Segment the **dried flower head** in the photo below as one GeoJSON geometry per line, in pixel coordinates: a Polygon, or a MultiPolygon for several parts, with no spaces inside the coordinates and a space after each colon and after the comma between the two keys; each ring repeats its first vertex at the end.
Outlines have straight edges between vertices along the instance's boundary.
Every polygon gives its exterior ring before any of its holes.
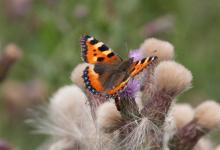
{"type": "Polygon", "coordinates": [[[176,126],[178,129],[182,128],[184,126],[192,120],[193,120],[194,116],[194,111],[191,105],[187,104],[175,104],[173,108],[173,110],[172,115],[173,115],[175,120],[176,126]]]}
{"type": "Polygon", "coordinates": [[[0,81],[3,81],[7,75],[9,71],[13,65],[17,60],[21,58],[22,54],[21,50],[14,44],[8,44],[2,53],[1,52],[0,59],[0,71],[1,69],[0,76],[0,81]]]}
{"type": "Polygon", "coordinates": [[[182,92],[187,89],[191,86],[192,76],[191,72],[182,65],[177,63],[173,61],[166,61],[162,62],[156,67],[155,72],[156,90],[161,91],[165,91],[174,96],[182,92]]]}
{"type": "Polygon", "coordinates": [[[219,145],[214,149],[216,150],[220,150],[220,145],[219,145]]]}
{"type": "Polygon", "coordinates": [[[193,148],[193,150],[213,150],[214,148],[213,143],[209,140],[211,139],[205,138],[201,138],[193,148]]]}
{"type": "Polygon", "coordinates": [[[184,150],[188,150],[193,148],[202,137],[211,131],[211,129],[213,129],[220,126],[220,105],[214,101],[209,100],[209,101],[204,102],[198,106],[195,110],[195,115],[194,119],[181,128],[177,130],[177,131],[174,136],[174,137],[170,142],[169,147],[170,145],[171,150],[179,149],[184,150]]]}
{"type": "Polygon", "coordinates": [[[51,145],[51,149],[54,147],[63,147],[64,148],[69,145],[72,148],[76,146],[85,147],[85,149],[88,149],[87,145],[91,146],[90,145],[89,141],[93,141],[95,138],[94,134],[96,130],[95,129],[88,105],[86,103],[87,98],[80,88],[74,85],[69,85],[71,86],[66,86],[57,91],[57,93],[51,98],[50,103],[46,111],[47,115],[44,119],[41,118],[38,125],[38,132],[51,135],[53,140],[55,139],[51,145]]]}
{"type": "Polygon", "coordinates": [[[100,129],[104,130],[104,132],[111,132],[115,130],[119,129],[123,122],[123,120],[120,113],[116,108],[114,103],[110,102],[106,102],[104,103],[98,107],[97,112],[97,124],[100,129]]]}
{"type": "MultiPolygon", "coordinates": [[[[176,96],[184,90],[188,88],[191,83],[192,77],[191,73],[186,68],[179,64],[173,61],[163,61],[155,68],[154,77],[155,78],[153,83],[154,85],[154,89],[153,93],[147,101],[144,107],[141,111],[144,116],[146,116],[159,128],[164,130],[164,123],[166,123],[166,119],[170,109],[172,105],[175,101],[174,100],[175,96],[176,96]]],[[[171,135],[164,133],[164,134],[160,136],[161,140],[154,141],[154,140],[151,142],[153,147],[156,146],[156,148],[162,147],[162,145],[165,147],[168,140],[171,135]],[[159,141],[162,141],[165,140],[164,143],[159,141]]],[[[152,133],[151,137],[155,136],[153,132],[152,133]]]]}
{"type": "Polygon", "coordinates": [[[84,82],[82,77],[84,69],[87,68],[85,67],[89,65],[86,63],[80,63],[82,64],[78,64],[74,69],[71,74],[71,79],[73,82],[74,83],[82,89],[85,90],[85,87],[84,82]]]}
{"type": "Polygon", "coordinates": [[[174,55],[174,48],[172,44],[166,41],[163,41],[158,39],[152,38],[148,38],[150,39],[146,39],[142,45],[141,45],[139,50],[141,54],[142,57],[150,56],[154,55],[152,56],[157,56],[160,61],[166,60],[170,60],[173,59],[174,55]]]}
{"type": "Polygon", "coordinates": [[[4,51],[4,53],[9,59],[14,60],[20,59],[22,56],[22,52],[19,47],[15,44],[11,43],[7,45],[4,51]]]}
{"type": "Polygon", "coordinates": [[[220,105],[216,102],[212,100],[208,100],[204,102],[198,106],[195,110],[195,119],[197,120],[198,124],[205,128],[212,129],[218,127],[220,127],[220,105]]]}
{"type": "MultiPolygon", "coordinates": [[[[86,104],[87,99],[85,95],[82,91],[81,89],[74,85],[71,85],[63,87],[62,88],[58,90],[52,98],[51,97],[49,108],[52,116],[53,114],[54,116],[54,117],[60,114],[61,113],[66,115],[66,117],[72,118],[72,117],[76,118],[76,120],[81,118],[77,118],[79,117],[83,115],[81,114],[86,112],[81,112],[82,110],[89,109],[87,105],[86,104]]],[[[62,121],[61,123],[63,123],[62,121]]]]}
{"type": "MultiPolygon", "coordinates": [[[[175,105],[175,97],[187,89],[191,86],[192,76],[191,72],[182,65],[170,60],[174,55],[174,47],[168,42],[162,41],[155,39],[148,39],[142,45],[140,49],[132,51],[129,54],[135,61],[147,56],[158,56],[160,61],[159,65],[152,65],[142,72],[141,75],[130,80],[129,75],[123,76],[117,80],[117,73],[111,80],[106,76],[102,78],[101,76],[105,69],[93,69],[102,73],[93,74],[88,70],[84,70],[88,64],[80,64],[72,72],[71,78],[77,85],[72,85],[61,88],[51,99],[47,111],[47,118],[40,122],[39,126],[40,132],[51,135],[51,139],[48,150],[63,149],[106,150],[118,149],[116,150],[143,150],[150,149],[154,150],[159,149],[174,150],[179,149],[184,150],[188,150],[193,148],[202,136],[208,133],[211,129],[220,126],[220,105],[214,102],[206,102],[197,107],[195,114],[193,109],[188,104],[175,105]],[[121,91],[121,86],[115,86],[114,82],[105,88],[104,84],[112,81],[110,80],[122,81],[122,86],[127,82],[127,86],[121,91]],[[109,98],[108,90],[112,88],[115,95],[111,95],[113,99],[109,98]],[[86,90],[82,78],[82,74],[86,82],[85,83],[90,91],[86,90]],[[98,94],[95,90],[97,84],[101,87],[98,94]],[[175,128],[175,119],[178,129],[175,128]]],[[[87,43],[94,46],[91,51],[94,49],[111,52],[108,54],[108,60],[115,55],[109,50],[107,46],[90,36],[83,36],[81,43],[84,49],[83,56],[86,62],[88,47],[87,43]],[[95,46],[101,44],[99,48],[95,46]]],[[[144,59],[135,64],[134,72],[143,69],[146,61],[153,61],[155,57],[148,57],[151,59],[144,59]]],[[[99,64],[103,62],[104,58],[95,60],[92,56],[91,63],[93,64],[100,60],[99,64]]],[[[130,58],[128,65],[122,65],[122,70],[126,71],[130,65],[130,58]]],[[[131,72],[132,77],[137,74],[131,72]]],[[[196,147],[200,146],[206,142],[201,142],[201,144],[196,147]]],[[[204,144],[202,147],[209,149],[204,144]]]]}

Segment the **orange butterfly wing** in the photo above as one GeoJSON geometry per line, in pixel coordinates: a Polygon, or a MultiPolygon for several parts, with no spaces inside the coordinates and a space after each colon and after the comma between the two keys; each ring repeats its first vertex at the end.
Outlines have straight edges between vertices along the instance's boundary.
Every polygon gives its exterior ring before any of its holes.
{"type": "Polygon", "coordinates": [[[131,77],[133,77],[142,71],[148,66],[157,60],[157,56],[152,56],[150,57],[144,58],[141,60],[134,62],[133,64],[129,69],[130,78],[131,77]]]}
{"type": "Polygon", "coordinates": [[[84,81],[86,87],[91,93],[96,94],[100,94],[100,91],[101,93],[104,89],[101,82],[100,83],[99,76],[94,70],[91,66],[87,66],[83,72],[83,76],[81,77],[85,80],[84,81]]]}
{"type": "Polygon", "coordinates": [[[83,60],[88,63],[93,64],[113,63],[119,62],[123,60],[117,55],[109,48],[104,44],[105,43],[100,42],[93,37],[92,36],[84,35],[86,36],[82,36],[81,41],[81,45],[82,49],[81,54],[83,60]]]}
{"type": "Polygon", "coordinates": [[[122,81],[122,82],[115,86],[111,89],[107,91],[104,91],[102,84],[99,79],[99,75],[92,69],[94,68],[88,67],[84,70],[83,77],[85,83],[87,88],[91,93],[96,94],[100,94],[103,92],[105,92],[106,96],[113,96],[123,90],[129,81],[129,80],[142,71],[151,64],[155,62],[157,59],[156,55],[151,57],[148,57],[138,61],[134,62],[133,63],[128,69],[129,76],[122,81]]]}
{"type": "Polygon", "coordinates": [[[133,63],[128,70],[128,72],[130,75],[129,77],[123,80],[120,84],[116,86],[112,89],[106,92],[108,93],[106,94],[113,95],[119,91],[123,90],[129,81],[129,80],[142,71],[151,64],[158,59],[157,58],[156,56],[155,56],[151,56],[153,57],[148,57],[138,61],[134,62],[133,63]]]}
{"type": "Polygon", "coordinates": [[[83,77],[86,88],[93,94],[99,95],[103,95],[103,94],[108,97],[111,96],[115,96],[113,95],[123,89],[127,83],[129,81],[130,77],[126,79],[126,80],[122,82],[118,85],[112,89],[108,91],[105,91],[103,86],[102,85],[102,84],[99,79],[99,75],[94,71],[92,67],[87,66],[83,73],[83,74],[82,78],[83,77]]]}

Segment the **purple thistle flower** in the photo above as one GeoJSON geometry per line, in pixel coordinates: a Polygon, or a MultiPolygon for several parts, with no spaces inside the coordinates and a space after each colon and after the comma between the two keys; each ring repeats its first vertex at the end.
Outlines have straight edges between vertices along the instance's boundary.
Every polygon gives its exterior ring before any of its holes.
{"type": "Polygon", "coordinates": [[[130,51],[128,55],[130,59],[131,58],[134,58],[134,61],[141,60],[143,58],[140,52],[139,53],[139,49],[135,49],[135,50],[130,51]]]}
{"type": "MultiPolygon", "coordinates": [[[[135,95],[140,89],[140,84],[138,80],[132,79],[128,82],[127,86],[120,95],[120,96],[124,97],[123,96],[135,97],[135,95]]],[[[135,62],[136,61],[142,59],[142,57],[139,51],[139,49],[135,49],[135,50],[130,51],[128,55],[130,57],[128,58],[133,58],[135,62]]]]}
{"type": "Polygon", "coordinates": [[[127,86],[120,95],[120,96],[124,97],[123,96],[135,97],[135,95],[140,89],[140,84],[138,80],[132,79],[128,82],[127,86]]]}

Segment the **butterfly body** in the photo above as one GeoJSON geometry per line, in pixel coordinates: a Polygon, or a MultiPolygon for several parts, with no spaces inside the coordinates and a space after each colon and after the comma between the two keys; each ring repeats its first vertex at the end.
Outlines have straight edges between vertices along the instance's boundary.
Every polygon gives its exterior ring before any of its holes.
{"type": "Polygon", "coordinates": [[[126,60],[124,60],[104,44],[105,43],[100,42],[93,37],[86,35],[87,36],[83,36],[81,40],[82,52],[81,56],[84,61],[90,64],[92,64],[95,66],[87,66],[84,71],[82,76],[84,80],[86,88],[92,93],[95,94],[104,95],[108,97],[113,96],[123,90],[126,85],[130,79],[140,72],[150,64],[157,59],[156,56],[149,57],[138,61],[134,61],[132,57],[126,60]]]}
{"type": "Polygon", "coordinates": [[[109,90],[116,85],[120,83],[129,76],[128,72],[128,68],[132,65],[133,61],[133,59],[131,58],[125,61],[121,61],[120,63],[103,65],[96,64],[94,67],[94,71],[100,75],[100,80],[103,84],[103,86],[105,90],[109,90]]]}

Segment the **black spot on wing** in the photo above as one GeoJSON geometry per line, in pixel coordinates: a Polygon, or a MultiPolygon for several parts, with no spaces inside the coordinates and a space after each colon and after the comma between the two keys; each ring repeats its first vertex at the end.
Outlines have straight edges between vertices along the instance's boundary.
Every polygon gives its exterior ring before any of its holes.
{"type": "Polygon", "coordinates": [[[108,54],[107,57],[110,58],[114,56],[115,54],[112,52],[108,54]]]}
{"type": "Polygon", "coordinates": [[[146,58],[145,58],[141,60],[141,64],[143,64],[145,62],[146,58]]]}
{"type": "Polygon", "coordinates": [[[130,71],[131,73],[135,71],[136,68],[135,67],[130,71]]]}
{"type": "Polygon", "coordinates": [[[105,51],[109,49],[104,43],[103,45],[97,48],[101,51],[105,51]]]}
{"type": "Polygon", "coordinates": [[[140,62],[138,61],[136,61],[135,64],[136,65],[140,62]]]}
{"type": "Polygon", "coordinates": [[[95,39],[94,39],[90,41],[90,44],[94,45],[98,43],[99,41],[95,39]]]}
{"type": "Polygon", "coordinates": [[[102,62],[104,59],[104,57],[98,57],[97,60],[98,62],[102,62]]]}

